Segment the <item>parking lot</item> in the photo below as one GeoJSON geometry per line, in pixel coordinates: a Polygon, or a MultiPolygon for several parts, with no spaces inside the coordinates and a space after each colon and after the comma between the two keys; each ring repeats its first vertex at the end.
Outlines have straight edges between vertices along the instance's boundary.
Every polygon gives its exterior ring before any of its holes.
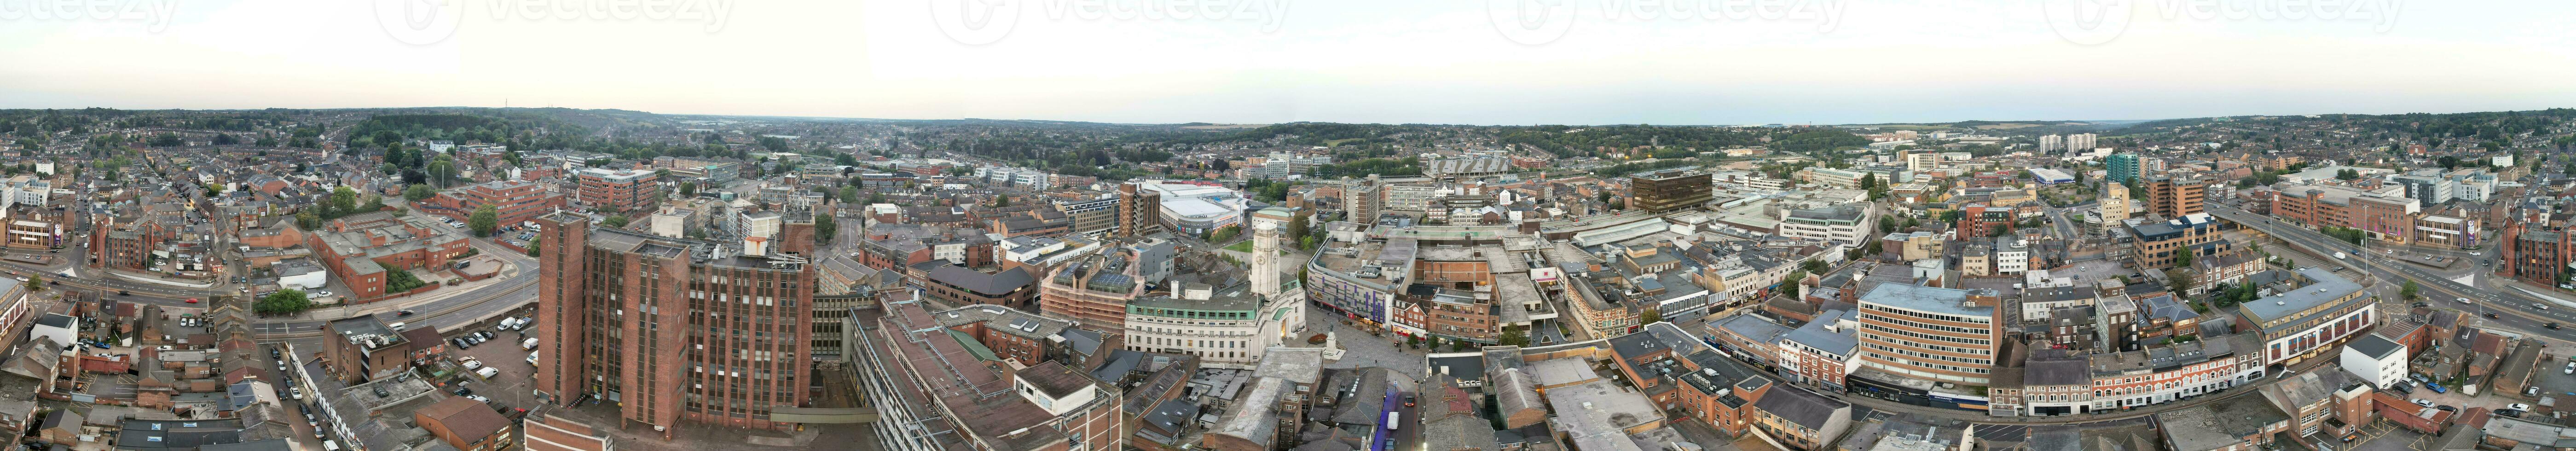
{"type": "Polygon", "coordinates": [[[493,404],[516,408],[531,408],[538,404],[533,397],[534,366],[526,360],[531,351],[523,349],[518,344],[525,338],[522,334],[526,329],[512,331],[500,330],[494,325],[487,324],[446,335],[448,350],[446,354],[451,361],[461,362],[471,357],[483,366],[495,369],[496,373],[488,379],[471,371],[458,371],[456,376],[442,382],[441,389],[452,394],[457,387],[469,388],[472,394],[490,398],[493,404]],[[468,347],[459,347],[451,340],[474,332],[489,332],[494,335],[491,340],[468,347]]]}

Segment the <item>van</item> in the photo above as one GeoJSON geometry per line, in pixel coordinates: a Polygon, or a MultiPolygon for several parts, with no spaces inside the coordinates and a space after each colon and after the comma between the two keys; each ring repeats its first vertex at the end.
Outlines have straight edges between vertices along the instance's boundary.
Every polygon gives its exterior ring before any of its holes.
{"type": "Polygon", "coordinates": [[[323,440],[323,451],[339,451],[340,447],[332,440],[323,440]]]}
{"type": "MultiPolygon", "coordinates": [[[[519,344],[523,349],[530,350],[535,350],[539,342],[538,338],[531,337],[524,340],[519,344]]],[[[2576,367],[2576,363],[2571,363],[2571,367],[2576,367]]]]}
{"type": "Polygon", "coordinates": [[[388,327],[393,330],[398,332],[402,330],[406,324],[406,322],[395,322],[388,324],[388,327]]]}
{"type": "Polygon", "coordinates": [[[538,352],[531,352],[528,356],[526,360],[531,365],[536,365],[539,359],[538,352]]]}
{"type": "Polygon", "coordinates": [[[484,367],[476,371],[476,374],[482,378],[487,380],[497,376],[498,371],[497,368],[491,367],[484,367]]]}

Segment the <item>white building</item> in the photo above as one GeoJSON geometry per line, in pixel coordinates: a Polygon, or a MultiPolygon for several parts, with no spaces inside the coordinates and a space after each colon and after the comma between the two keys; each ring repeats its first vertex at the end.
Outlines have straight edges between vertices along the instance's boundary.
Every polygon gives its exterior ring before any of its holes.
{"type": "Polygon", "coordinates": [[[2090,152],[2096,149],[2096,135],[2088,133],[2066,135],[2064,142],[2065,148],[2069,154],[2074,154],[2090,152]]]}
{"type": "Polygon", "coordinates": [[[1852,203],[1817,209],[1783,210],[1780,219],[1778,235],[1820,241],[1839,241],[1847,244],[1864,242],[1864,234],[1876,234],[1874,206],[1866,203],[1852,203]]]}
{"type": "Polygon", "coordinates": [[[2054,153],[2067,148],[2066,143],[2066,137],[2061,135],[2046,135],[2038,137],[2038,146],[2040,154],[2047,154],[2054,153]]]}
{"type": "Polygon", "coordinates": [[[2408,353],[2405,346],[2375,334],[2365,334],[2349,343],[2342,349],[2339,362],[2344,369],[2353,374],[2361,376],[2363,381],[2381,389],[2386,389],[2406,378],[2408,353]]]}
{"type": "Polygon", "coordinates": [[[1997,237],[1993,248],[1995,257],[1993,263],[1998,274],[2019,274],[2030,269],[2029,264],[2031,259],[2030,249],[2026,240],[2015,239],[2007,237],[1997,237]]]}

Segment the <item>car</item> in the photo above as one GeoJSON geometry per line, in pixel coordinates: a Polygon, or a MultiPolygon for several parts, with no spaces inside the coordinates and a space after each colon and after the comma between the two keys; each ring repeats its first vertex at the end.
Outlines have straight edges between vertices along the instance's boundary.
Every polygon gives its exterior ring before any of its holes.
{"type": "Polygon", "coordinates": [[[2499,318],[2498,314],[2490,312],[2488,313],[2483,313],[2484,317],[2492,319],[2499,318]]]}
{"type": "Polygon", "coordinates": [[[2436,409],[2445,411],[2456,412],[2459,410],[2456,407],[2448,405],[2441,405],[2436,407],[2436,409]]]}
{"type": "Polygon", "coordinates": [[[480,335],[483,339],[488,341],[497,335],[490,331],[480,331],[475,333],[480,335]]]}
{"type": "Polygon", "coordinates": [[[2492,412],[2496,415],[2510,417],[2519,418],[2524,411],[2520,411],[2507,409],[2500,409],[2492,412]]]}
{"type": "Polygon", "coordinates": [[[120,296],[129,296],[132,294],[126,290],[118,290],[117,293],[120,296]]]}
{"type": "Polygon", "coordinates": [[[308,421],[308,426],[318,426],[318,419],[310,413],[305,413],[305,417],[308,421]]]}
{"type": "Polygon", "coordinates": [[[2417,302],[2410,304],[2410,307],[2429,307],[2431,303],[2425,302],[2417,302]]]}
{"type": "Polygon", "coordinates": [[[2576,362],[2569,362],[2563,369],[2563,374],[2576,374],[2576,362]]]}
{"type": "Polygon", "coordinates": [[[408,316],[417,313],[413,310],[405,309],[397,312],[397,316],[408,316]]]}
{"type": "Polygon", "coordinates": [[[2506,408],[2512,410],[2530,410],[2531,406],[2527,404],[2515,403],[2507,405],[2506,408]]]}
{"type": "Polygon", "coordinates": [[[299,400],[304,398],[301,392],[300,387],[290,387],[291,398],[299,400]]]}
{"type": "Polygon", "coordinates": [[[2431,401],[2424,399],[2418,399],[2411,400],[2411,402],[2420,406],[2427,407],[2433,407],[2435,404],[2431,401]]]}
{"type": "Polygon", "coordinates": [[[2524,392],[2524,397],[2532,397],[2536,396],[2539,391],[2540,387],[2536,386],[2532,386],[2526,388],[2524,392]]]}
{"type": "Polygon", "coordinates": [[[160,345],[157,350],[164,351],[169,351],[173,350],[173,345],[160,345]]]}
{"type": "Polygon", "coordinates": [[[453,392],[457,396],[468,396],[472,395],[473,391],[469,388],[463,387],[459,387],[453,392]]]}
{"type": "Polygon", "coordinates": [[[187,298],[184,303],[195,304],[200,302],[200,300],[196,298],[187,298]]]}
{"type": "Polygon", "coordinates": [[[452,338],[451,341],[453,344],[461,348],[468,346],[462,338],[452,338]]]}
{"type": "Polygon", "coordinates": [[[469,399],[472,399],[476,401],[481,402],[489,403],[491,400],[487,397],[479,395],[473,395],[469,396],[465,396],[469,399]]]}
{"type": "Polygon", "coordinates": [[[2474,303],[2470,299],[2463,297],[2455,299],[2458,303],[2467,304],[2474,303]]]}
{"type": "Polygon", "coordinates": [[[317,291],[313,292],[313,297],[328,297],[333,295],[333,292],[329,291],[317,291]]]}
{"type": "Polygon", "coordinates": [[[2559,324],[2554,322],[2544,323],[2543,327],[2548,329],[2555,330],[2560,328],[2559,324]]]}
{"type": "Polygon", "coordinates": [[[2470,256],[2481,256],[2482,254],[2483,253],[2479,252],[2474,251],[2469,253],[2470,256]]]}

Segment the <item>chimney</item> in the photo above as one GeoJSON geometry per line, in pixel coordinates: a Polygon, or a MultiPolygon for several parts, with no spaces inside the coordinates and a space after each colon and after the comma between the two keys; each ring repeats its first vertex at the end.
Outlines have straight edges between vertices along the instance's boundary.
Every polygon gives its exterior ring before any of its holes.
{"type": "Polygon", "coordinates": [[[764,237],[753,236],[744,238],[743,255],[752,256],[766,256],[768,238],[764,237]]]}

